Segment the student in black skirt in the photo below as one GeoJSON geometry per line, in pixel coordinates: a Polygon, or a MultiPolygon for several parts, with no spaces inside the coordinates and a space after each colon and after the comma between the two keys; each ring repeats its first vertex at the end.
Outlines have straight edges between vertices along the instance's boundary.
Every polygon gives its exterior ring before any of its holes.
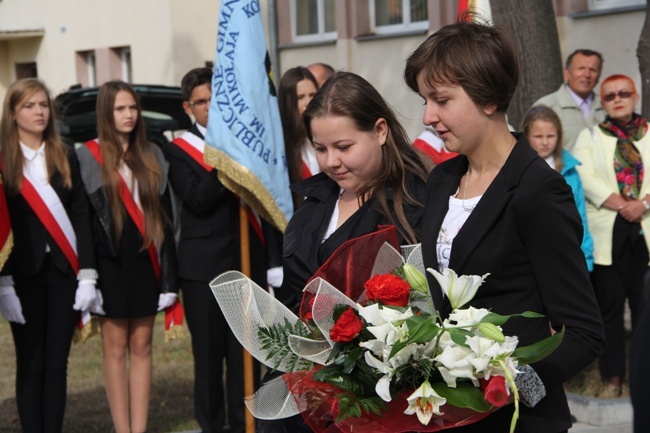
{"type": "Polygon", "coordinates": [[[10,322],[16,353],[16,399],[22,432],[28,433],[61,432],[66,400],[67,361],[79,310],[100,310],[102,301],[97,298],[95,264],[89,208],[81,180],[78,163],[74,151],[63,144],[55,125],[52,103],[46,86],[36,78],[15,81],[7,90],[0,127],[0,141],[2,148],[2,175],[15,244],[0,277],[0,314],[10,322]]]}
{"type": "Polygon", "coordinates": [[[98,284],[103,296],[105,315],[101,320],[105,385],[114,426],[117,433],[137,433],[146,431],[152,367],[152,333],[156,313],[172,305],[177,299],[174,241],[171,224],[167,187],[167,165],[159,148],[146,141],[145,128],[137,95],[129,85],[119,80],[102,84],[97,99],[97,121],[99,138],[88,142],[78,150],[83,180],[92,208],[99,277],[98,284]]]}

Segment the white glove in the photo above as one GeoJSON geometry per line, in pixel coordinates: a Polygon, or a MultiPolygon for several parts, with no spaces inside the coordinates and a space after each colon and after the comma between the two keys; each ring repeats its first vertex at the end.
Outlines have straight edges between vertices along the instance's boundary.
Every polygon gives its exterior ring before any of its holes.
{"type": "Polygon", "coordinates": [[[0,315],[8,321],[21,324],[25,324],[26,322],[22,313],[22,307],[19,299],[15,293],[15,290],[13,286],[0,286],[0,315]]]}
{"type": "Polygon", "coordinates": [[[168,293],[161,293],[159,297],[158,307],[158,311],[161,311],[173,305],[176,300],[178,296],[176,293],[170,293],[172,292],[168,293]]]}
{"type": "Polygon", "coordinates": [[[88,312],[100,315],[104,315],[106,314],[104,310],[103,309],[103,297],[101,292],[99,289],[95,289],[96,295],[95,300],[90,306],[88,312]]]}
{"type": "Polygon", "coordinates": [[[283,267],[274,267],[267,270],[267,284],[272,287],[281,287],[283,280],[283,267]]]}
{"type": "Polygon", "coordinates": [[[96,291],[95,282],[92,280],[80,280],[76,291],[75,298],[75,302],[73,306],[73,309],[81,311],[90,311],[91,306],[95,303],[96,299],[96,291]]]}

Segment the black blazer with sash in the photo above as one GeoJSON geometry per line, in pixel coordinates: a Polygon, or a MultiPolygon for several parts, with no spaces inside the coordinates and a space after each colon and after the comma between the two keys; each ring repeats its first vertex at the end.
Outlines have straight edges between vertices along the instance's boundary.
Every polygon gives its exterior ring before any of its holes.
{"type": "MultiPolygon", "coordinates": [[[[218,180],[216,168],[208,171],[177,145],[173,143],[166,143],[161,147],[170,165],[169,180],[174,192],[182,202],[182,208],[180,214],[180,238],[178,248],[178,271],[180,277],[187,280],[208,282],[223,272],[234,269],[241,269],[240,257],[239,203],[235,195],[218,180]]],[[[254,230],[250,228],[250,241],[251,277],[258,284],[265,288],[266,282],[266,272],[268,268],[281,265],[281,234],[263,220],[261,224],[267,247],[266,250],[254,230]]],[[[200,138],[204,138],[194,123],[188,131],[200,138]]]]}
{"type": "MultiPolygon", "coordinates": [[[[2,274],[26,277],[34,276],[41,268],[46,254],[46,244],[49,245],[51,258],[55,266],[63,272],[73,272],[72,268],[65,256],[31,207],[20,193],[10,197],[8,190],[8,183],[6,178],[3,179],[14,239],[14,246],[6,265],[3,269],[2,274]]],[[[77,158],[74,151],[70,149],[67,153],[73,185],[72,189],[66,189],[63,185],[63,179],[59,172],[55,172],[51,177],[50,184],[55,191],[64,207],[74,229],[77,241],[77,251],[80,269],[95,269],[95,259],[91,224],[90,209],[84,190],[77,158]]]]}
{"type": "MultiPolygon", "coordinates": [[[[529,310],[544,314],[545,319],[512,319],[503,327],[506,335],[517,335],[522,346],[536,342],[550,335],[549,322],[556,331],[566,326],[564,341],[553,354],[532,366],[544,383],[548,395],[533,408],[521,406],[517,432],[551,433],[566,430],[571,426],[571,419],[562,383],[578,373],[598,357],[605,345],[601,318],[581,249],[582,227],[571,190],[561,175],[549,167],[532,149],[523,135],[516,135],[518,141],[503,167],[485,193],[453,241],[449,266],[458,274],[489,275],[470,305],[479,308],[488,308],[497,313],[507,315],[529,310]]],[[[439,231],[448,209],[449,197],[456,194],[461,178],[467,171],[468,159],[461,155],[435,168],[427,183],[428,192],[422,233],[424,266],[438,269],[436,243],[439,231]]],[[[507,432],[514,404],[498,411],[481,422],[462,428],[457,432],[507,432]]],[[[430,274],[428,280],[435,301],[445,315],[449,312],[449,303],[442,300],[440,287],[430,274]]]]}
{"type": "MultiPolygon", "coordinates": [[[[92,224],[94,236],[96,254],[105,257],[117,257],[117,248],[114,241],[114,226],[102,173],[102,168],[85,144],[76,150],[80,164],[82,177],[86,193],[94,210],[92,220],[92,224]]],[[[168,163],[164,158],[160,148],[154,144],[149,143],[149,147],[160,167],[162,174],[162,180],[159,192],[159,197],[164,213],[163,217],[164,227],[164,240],[159,249],[159,261],[161,273],[160,293],[178,292],[178,288],[176,264],[176,253],[173,229],[171,218],[172,213],[167,178],[168,163]]]]}

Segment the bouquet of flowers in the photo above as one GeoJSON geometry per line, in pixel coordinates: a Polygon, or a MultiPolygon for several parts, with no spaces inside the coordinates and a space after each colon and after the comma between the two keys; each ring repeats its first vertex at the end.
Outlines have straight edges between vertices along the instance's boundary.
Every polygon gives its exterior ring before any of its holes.
{"type": "MultiPolygon", "coordinates": [[[[513,432],[518,415],[518,394],[514,379],[518,366],[534,362],[551,353],[561,341],[563,332],[530,346],[518,347],[517,336],[504,336],[500,326],[513,316],[501,316],[485,309],[461,308],[471,300],[488,274],[481,276],[458,276],[448,268],[443,274],[428,268],[440,284],[454,309],[448,318],[441,318],[434,308],[422,270],[421,251],[416,248],[405,262],[395,249],[387,244],[381,248],[370,279],[366,281],[362,295],[354,301],[322,278],[315,278],[305,287],[300,319],[244,275],[231,271],[218,277],[210,284],[215,296],[236,336],[252,355],[271,368],[284,372],[282,376],[263,385],[254,396],[247,398],[247,405],[255,417],[263,419],[279,419],[300,413],[313,430],[319,432],[397,432],[416,431],[429,432],[476,422],[509,402],[515,402],[515,411],[511,426],[513,432]]],[[[516,316],[538,318],[544,317],[531,311],[516,316]]]]}

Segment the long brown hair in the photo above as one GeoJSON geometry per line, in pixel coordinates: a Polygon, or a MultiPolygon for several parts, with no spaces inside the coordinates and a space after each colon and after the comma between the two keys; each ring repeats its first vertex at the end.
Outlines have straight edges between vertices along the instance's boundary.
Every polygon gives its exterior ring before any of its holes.
{"type": "Polygon", "coordinates": [[[412,173],[426,183],[428,169],[423,159],[412,146],[407,134],[384,99],[372,85],[359,75],[347,72],[336,72],[334,76],[327,80],[309,104],[303,115],[305,125],[309,139],[312,140],[311,121],[326,116],[341,116],[351,119],[359,131],[373,131],[378,120],[384,118],[388,126],[387,140],[382,149],[381,165],[374,179],[357,192],[361,201],[371,198],[376,200],[385,216],[394,224],[393,210],[400,224],[395,224],[403,238],[412,243],[418,242],[418,236],[408,222],[403,207],[405,203],[423,207],[407,188],[407,173],[412,173]],[[393,212],[388,205],[388,190],[392,190],[393,212]]]}
{"type": "Polygon", "coordinates": [[[71,151],[62,141],[56,125],[54,108],[49,91],[44,83],[34,78],[27,78],[16,81],[10,85],[4,100],[2,116],[0,123],[0,142],[3,164],[4,178],[8,186],[8,194],[15,195],[22,189],[23,179],[24,156],[19,144],[20,140],[18,126],[15,120],[15,113],[26,100],[35,94],[42,91],[46,94],[50,115],[42,137],[45,147],[48,182],[57,171],[62,175],[64,189],[72,189],[72,183],[71,172],[66,152],[71,151]]]}
{"type": "Polygon", "coordinates": [[[553,153],[553,157],[556,171],[561,172],[562,168],[562,158],[563,146],[562,125],[559,117],[550,107],[543,105],[538,105],[533,107],[526,113],[522,122],[522,131],[527,137],[535,121],[545,121],[551,123],[555,127],[557,134],[557,143],[553,153]]]}
{"type": "MultiPolygon", "coordinates": [[[[302,180],[302,146],[307,136],[303,121],[298,109],[297,88],[298,82],[306,79],[311,81],[318,90],[318,84],[314,76],[306,67],[299,66],[290,69],[285,72],[281,78],[279,86],[278,96],[279,112],[282,125],[289,178],[291,185],[302,180]]],[[[302,201],[302,197],[292,192],[293,203],[295,209],[302,201]]]]}
{"type": "Polygon", "coordinates": [[[159,198],[159,191],[162,180],[162,172],[147,142],[144,122],[140,103],[136,93],[128,84],[122,81],[111,81],[102,85],[99,90],[96,107],[98,131],[101,152],[104,163],[102,170],[106,190],[114,223],[115,241],[120,240],[125,220],[125,209],[121,202],[118,191],[118,176],[117,171],[122,160],[128,166],[137,182],[140,201],[143,209],[145,224],[145,234],[142,248],[146,249],[154,239],[161,244],[163,240],[163,213],[159,198]],[[122,91],[128,92],[135,99],[138,115],[134,127],[128,137],[128,146],[125,151],[121,144],[119,132],[115,129],[114,107],[117,94],[122,91]]]}

